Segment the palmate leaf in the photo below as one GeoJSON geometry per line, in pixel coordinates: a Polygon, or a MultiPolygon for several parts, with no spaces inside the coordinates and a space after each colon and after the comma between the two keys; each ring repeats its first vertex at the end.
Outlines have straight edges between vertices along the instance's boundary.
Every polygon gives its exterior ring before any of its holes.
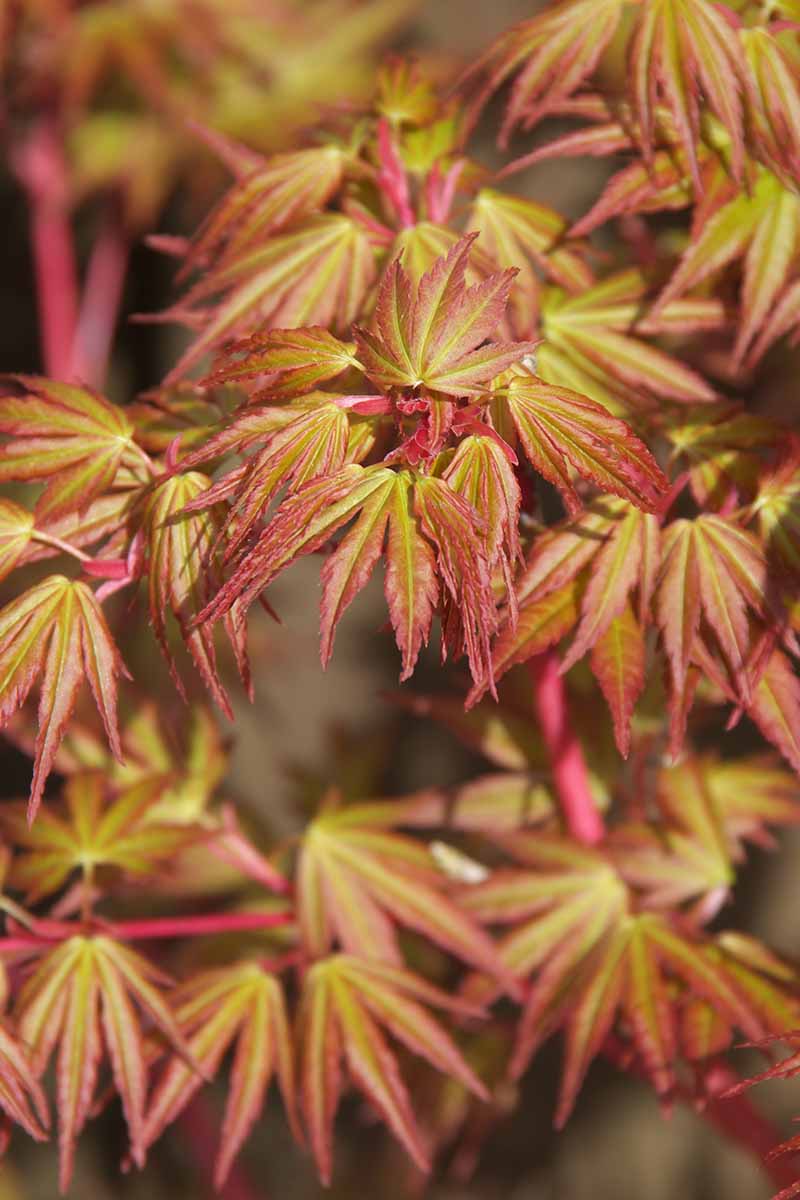
{"type": "Polygon", "coordinates": [[[735,361],[741,362],[788,281],[791,267],[796,264],[800,247],[800,199],[765,168],[759,168],[751,193],[740,193],[729,185],[725,204],[720,196],[714,205],[699,210],[690,242],[675,271],[656,303],[654,311],[688,291],[730,263],[743,258],[744,270],[740,301],[741,316],[734,352],[735,361]]]}
{"type": "Polygon", "coordinates": [[[265,239],[264,244],[244,253],[235,261],[207,269],[179,304],[164,315],[203,329],[164,382],[168,384],[183,377],[204,355],[232,338],[241,339],[268,324],[275,327],[320,325],[344,331],[361,315],[366,296],[376,274],[375,251],[369,232],[357,221],[342,213],[322,213],[265,239]]]}
{"type": "Polygon", "coordinates": [[[6,804],[0,813],[0,824],[10,837],[17,852],[8,873],[11,886],[25,891],[27,902],[32,903],[60,889],[74,871],[80,870],[91,880],[98,868],[111,867],[136,876],[148,875],[171,858],[197,834],[191,827],[167,824],[150,819],[150,812],[159,797],[147,789],[134,788],[113,799],[100,773],[79,773],[71,776],[65,785],[63,810],[48,804],[32,827],[28,826],[23,808],[6,804]]]}
{"type": "MultiPolygon", "coordinates": [[[[167,614],[174,616],[187,648],[210,693],[225,714],[231,716],[230,703],[218,673],[213,632],[209,626],[195,623],[196,616],[206,602],[214,580],[215,563],[221,554],[221,538],[224,532],[223,515],[219,507],[199,512],[187,511],[188,505],[210,487],[210,479],[196,471],[167,477],[154,485],[147,497],[143,512],[142,527],[146,550],[149,608],[153,631],[166,658],[176,685],[182,687],[168,640],[167,614]]],[[[243,681],[250,686],[245,646],[241,631],[230,618],[225,623],[243,681]]]]}
{"type": "Polygon", "coordinates": [[[469,288],[464,280],[475,233],[461,239],[424,274],[415,288],[400,259],[394,261],[383,276],[376,305],[375,332],[356,326],[354,331],[359,359],[367,376],[381,388],[425,389],[457,397],[481,395],[490,380],[534,349],[534,343],[486,343],[501,322],[516,270],[497,272],[469,288]]]}
{"type": "MultiPolygon", "coordinates": [[[[723,935],[715,940],[689,931],[667,913],[639,909],[626,885],[605,854],[540,834],[515,833],[496,838],[521,866],[497,869],[487,881],[460,889],[459,899],[465,908],[490,924],[515,926],[500,942],[500,951],[510,968],[533,976],[510,1069],[515,1076],[522,1075],[539,1046],[559,1028],[565,1031],[565,1060],[555,1124],[566,1123],[587,1070],[611,1032],[622,1039],[658,1093],[667,1097],[675,1086],[677,1064],[684,1051],[678,1032],[684,1004],[694,1005],[698,999],[717,1013],[722,1034],[712,1053],[728,1047],[738,1032],[758,1039],[798,1008],[793,975],[786,979],[772,975],[766,964],[723,935]]],[[[489,985],[475,978],[468,991],[489,998],[489,985]]],[[[699,1042],[695,1039],[689,1057],[698,1058],[699,1042]]]]}
{"type": "Polygon", "coordinates": [[[115,1088],[121,1098],[130,1137],[133,1159],[141,1165],[145,1153],[144,1118],[148,1072],[140,1014],[144,1012],[165,1041],[192,1060],[176,1021],[161,992],[165,979],[148,961],[121,944],[105,936],[90,937],[73,936],[43,956],[17,996],[14,1014],[21,1039],[29,1047],[33,1071],[40,1077],[58,1045],[57,1074],[61,1191],[67,1191],[72,1174],[75,1144],[92,1110],[100,1062],[105,1055],[110,1062],[115,1088]]]}
{"type": "Polygon", "coordinates": [[[303,945],[310,958],[320,958],[336,946],[358,958],[398,966],[403,964],[395,924],[414,930],[458,958],[494,976],[499,972],[499,987],[516,992],[515,978],[500,964],[492,941],[446,896],[447,881],[427,845],[394,831],[391,826],[403,820],[403,808],[392,804],[373,806],[366,804],[324,810],[306,827],[297,872],[297,909],[303,945]]]}
{"type": "Polygon", "coordinates": [[[133,428],[123,410],[111,404],[95,393],[70,385],[39,377],[20,376],[15,380],[25,391],[22,395],[6,392],[0,396],[0,431],[7,439],[0,456],[0,481],[47,481],[47,486],[37,502],[36,521],[50,521],[74,510],[84,511],[91,502],[110,487],[124,461],[136,463],[137,453],[133,445],[133,428]]]}
{"type": "Polygon", "coordinates": [[[466,77],[477,77],[484,82],[475,104],[476,109],[512,75],[516,75],[501,130],[501,138],[505,140],[517,125],[528,128],[563,100],[579,89],[591,75],[615,33],[624,7],[620,0],[603,0],[599,5],[580,0],[569,0],[565,3],[552,5],[529,20],[520,23],[500,36],[478,60],[466,77]]]}
{"type": "Polygon", "coordinates": [[[742,29],[739,35],[742,41],[749,71],[750,84],[745,93],[746,111],[756,145],[755,151],[759,159],[789,183],[796,179],[800,170],[800,143],[797,138],[800,125],[800,80],[798,76],[796,47],[788,30],[755,27],[742,29]]]}
{"type": "Polygon", "coordinates": [[[216,620],[237,604],[243,613],[264,588],[298,557],[321,548],[343,525],[355,520],[323,567],[322,623],[321,627],[323,663],[329,657],[334,631],[343,611],[364,586],[382,553],[386,556],[385,588],[391,621],[403,659],[403,678],[410,676],[421,646],[427,641],[438,596],[445,605],[445,646],[456,654],[467,654],[475,679],[485,679],[488,668],[488,639],[495,628],[495,606],[483,537],[483,522],[469,504],[442,479],[376,465],[366,468],[352,463],[327,477],[311,481],[283,502],[250,551],[200,615],[200,621],[216,620]]]}
{"type": "Polygon", "coordinates": [[[714,390],[700,374],[639,335],[666,333],[685,335],[720,327],[726,318],[720,303],[710,299],[670,303],[661,312],[659,322],[649,322],[641,316],[649,285],[640,271],[630,270],[613,274],[575,297],[554,288],[545,289],[542,300],[542,330],[545,340],[537,355],[538,372],[549,382],[578,390],[600,403],[635,408],[645,405],[649,397],[686,404],[707,404],[715,399],[714,390]]]}
{"type": "Polygon", "coordinates": [[[548,384],[531,373],[515,373],[499,393],[506,404],[524,452],[535,469],[559,489],[570,511],[576,512],[582,507],[572,480],[572,471],[594,483],[602,490],[616,494],[649,511],[655,510],[669,484],[649,451],[626,423],[613,416],[601,405],[569,389],[548,384]]]}
{"type": "Polygon", "coordinates": [[[432,986],[406,970],[345,955],[335,955],[315,963],[306,975],[298,1021],[298,1041],[300,1057],[300,1093],[311,1145],[322,1181],[329,1184],[332,1172],[332,1127],[343,1089],[343,1061],[348,1075],[421,1170],[429,1170],[428,1152],[394,1053],[387,1043],[382,1026],[397,1042],[482,1098],[487,1098],[485,1089],[441,1025],[428,1014],[427,1005],[456,1015],[473,1016],[481,1010],[432,986]]]}
{"type": "Polygon", "coordinates": [[[230,1075],[230,1089],[220,1135],[220,1147],[214,1172],[214,1186],[221,1190],[238,1153],[259,1116],[273,1073],[277,1075],[289,1121],[298,1139],[291,1032],[280,982],[254,962],[243,962],[203,972],[180,986],[172,996],[172,1007],[194,1061],[202,1068],[202,1075],[180,1055],[173,1055],[160,1075],[148,1105],[143,1132],[143,1147],[148,1148],[187,1106],[204,1081],[215,1076],[229,1047],[236,1044],[230,1075]]]}
{"type": "Polygon", "coordinates": [[[303,394],[340,375],[350,367],[359,365],[355,356],[355,344],[342,342],[325,328],[317,326],[303,329],[273,330],[265,334],[256,334],[225,349],[216,361],[214,370],[207,380],[208,384],[229,383],[258,379],[258,387],[249,397],[252,402],[265,398],[286,398],[303,394]]]}
{"type": "Polygon", "coordinates": [[[88,681],[112,750],[117,758],[121,754],[116,712],[117,678],[124,668],[96,597],[84,583],[72,581],[54,574],[28,590],[0,610],[0,724],[5,725],[25,701],[39,675],[41,679],[34,770],[28,812],[30,821],[36,815],[48,775],[70,719],[82,681],[88,681]]]}
{"type": "Polygon", "coordinates": [[[537,273],[574,293],[590,287],[594,279],[578,250],[560,244],[566,232],[567,222],[555,211],[544,206],[488,188],[482,188],[478,193],[468,219],[468,227],[478,232],[482,249],[499,268],[519,270],[512,283],[508,301],[512,328],[517,337],[531,336],[537,326],[539,285],[537,273]]]}
{"type": "MultiPolygon", "coordinates": [[[[696,185],[700,186],[695,150],[703,107],[714,114],[730,139],[734,174],[741,178],[744,149],[743,97],[751,87],[744,50],[727,10],[706,0],[647,0],[636,8],[628,40],[630,94],[642,147],[648,159],[652,157],[655,108],[660,102],[670,113],[696,185]]],[[[504,140],[517,125],[527,129],[561,105],[589,80],[615,33],[626,5],[617,0],[590,7],[582,0],[563,0],[502,35],[478,61],[471,73],[481,75],[486,83],[477,100],[478,106],[510,77],[516,75],[501,131],[504,140]]]]}

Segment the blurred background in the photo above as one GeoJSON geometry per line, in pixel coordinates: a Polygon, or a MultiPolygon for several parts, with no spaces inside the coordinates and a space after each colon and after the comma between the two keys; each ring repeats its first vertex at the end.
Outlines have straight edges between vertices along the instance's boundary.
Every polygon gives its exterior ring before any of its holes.
{"type": "MultiPolygon", "coordinates": [[[[169,325],[131,324],[130,314],[159,311],[174,299],[172,262],[145,244],[147,233],[190,234],[227,180],[178,114],[187,112],[261,150],[281,147],[324,106],[368,94],[373,65],[388,48],[418,54],[446,74],[483,49],[498,32],[536,10],[535,0],[104,0],[71,5],[55,0],[0,0],[1,133],[7,147],[0,183],[0,371],[41,370],[20,147],[30,115],[51,104],[54,73],[67,90],[72,120],[66,167],[82,263],[103,229],[124,230],[124,259],[114,277],[124,296],[110,368],[109,393],[121,403],[158,382],[183,345],[183,334],[169,325]]],[[[251,818],[282,837],[291,833],[328,783],[355,795],[389,794],[466,779],[478,760],[447,730],[392,703],[397,684],[395,655],[380,630],[379,580],[360,598],[341,630],[331,668],[320,673],[317,641],[318,563],[304,560],[270,594],[283,625],[261,616],[251,622],[258,695],[254,706],[238,701],[231,768],[222,788],[251,818]]],[[[772,1191],[757,1167],[685,1107],[665,1115],[648,1089],[602,1065],[593,1069],[568,1129],[556,1137],[550,1125],[558,1073],[558,1046],[547,1046],[518,1096],[506,1096],[508,1115],[494,1130],[473,1129],[477,1141],[487,1134],[481,1156],[458,1144],[446,1148],[434,1180],[425,1183],[358,1104],[344,1107],[331,1200],[398,1200],[425,1195],[434,1200],[596,1200],[762,1200],[772,1191]]],[[[213,1156],[219,1100],[212,1088],[203,1106],[192,1109],[193,1135],[174,1125],[152,1153],[146,1174],[118,1174],[125,1138],[116,1112],[106,1113],[83,1135],[72,1194],[80,1200],[210,1198],[210,1166],[197,1161],[198,1145],[213,1156]]],[[[309,1159],[292,1145],[277,1103],[270,1106],[242,1155],[242,1172],[223,1193],[226,1200],[312,1200],[323,1195],[309,1159]]],[[[800,840],[789,836],[775,860],[754,855],[731,917],[790,956],[799,952],[795,906],[800,840]]],[[[515,186],[572,217],[584,211],[603,179],[603,165],[570,161],[545,164],[515,181],[515,186]]],[[[0,1200],[48,1200],[56,1195],[55,1147],[31,1147],[20,1135],[0,1169],[0,1200]]],[[[10,745],[0,749],[0,791],[6,797],[25,794],[29,762],[10,745]]],[[[800,1109],[798,1086],[773,1083],[757,1100],[788,1132],[791,1113],[800,1109]]],[[[150,685],[164,669],[152,656],[137,661],[135,646],[129,658],[137,678],[150,685]]],[[[419,693],[442,688],[433,661],[427,661],[413,683],[419,693]]],[[[478,153],[492,162],[492,140],[479,134],[478,153]]]]}

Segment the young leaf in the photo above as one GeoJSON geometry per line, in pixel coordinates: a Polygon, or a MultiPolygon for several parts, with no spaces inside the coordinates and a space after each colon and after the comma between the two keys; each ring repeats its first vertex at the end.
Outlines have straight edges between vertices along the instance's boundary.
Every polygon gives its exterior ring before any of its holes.
{"type": "Polygon", "coordinates": [[[5,725],[26,699],[38,675],[41,679],[34,771],[28,811],[30,821],[35,817],[56,753],[70,719],[81,683],[87,679],[115,757],[121,757],[116,711],[117,676],[125,669],[94,594],[84,583],[71,581],[62,576],[50,576],[12,601],[0,611],[0,725],[5,725]]]}
{"type": "Polygon", "coordinates": [[[484,393],[490,380],[534,349],[534,343],[486,343],[502,320],[515,271],[498,272],[469,288],[464,279],[475,234],[461,240],[424,275],[415,289],[399,258],[386,271],[379,290],[376,311],[376,333],[356,326],[355,335],[359,358],[367,375],[381,388],[427,389],[460,398],[484,393]]]}
{"type": "Polygon", "coordinates": [[[17,996],[15,1015],[21,1039],[29,1046],[34,1073],[41,1076],[58,1045],[57,1076],[61,1190],[66,1192],[71,1179],[76,1141],[92,1111],[101,1059],[108,1056],[116,1089],[123,1104],[134,1160],[141,1165],[144,1157],[144,1113],[148,1074],[139,1010],[145,1013],[165,1040],[185,1056],[189,1053],[179,1028],[161,993],[164,977],[144,959],[111,938],[73,936],[45,954],[17,996]]]}
{"type": "Polygon", "coordinates": [[[382,1031],[382,1025],[398,1042],[439,1070],[452,1077],[480,1098],[486,1098],[486,1091],[442,1027],[428,1014],[425,1004],[459,1015],[474,1015],[476,1008],[430,985],[408,971],[362,960],[348,955],[336,955],[317,962],[306,975],[298,1023],[298,1042],[300,1053],[300,1091],[311,1144],[322,1181],[329,1184],[332,1171],[332,1129],[342,1090],[342,1059],[352,1079],[421,1170],[429,1170],[427,1149],[394,1055],[382,1031]]]}
{"type": "Polygon", "coordinates": [[[236,1042],[230,1078],[230,1088],[220,1136],[220,1147],[214,1173],[214,1187],[222,1191],[234,1161],[259,1116],[272,1075],[276,1072],[288,1117],[296,1136],[294,1066],[291,1051],[291,1035],[282,988],[278,980],[254,962],[244,962],[203,972],[182,985],[174,992],[172,1007],[195,1063],[202,1069],[203,1075],[180,1055],[172,1055],[157,1082],[144,1121],[142,1140],[145,1149],[155,1142],[165,1128],[179,1116],[205,1081],[215,1076],[227,1051],[236,1042]]]}
{"type": "Polygon", "coordinates": [[[101,774],[79,773],[69,777],[64,790],[65,805],[61,812],[48,805],[32,827],[28,826],[23,810],[7,804],[0,813],[0,822],[12,839],[17,851],[9,873],[10,884],[25,891],[27,903],[32,903],[60,889],[74,871],[81,870],[91,879],[95,868],[110,866],[132,875],[146,875],[171,858],[197,834],[190,828],[162,823],[150,819],[150,810],[159,796],[145,789],[132,789],[115,799],[110,799],[101,774]]]}
{"type": "Polygon", "coordinates": [[[72,511],[84,511],[92,501],[110,488],[123,461],[138,458],[132,446],[133,428],[123,411],[96,394],[74,386],[36,377],[18,376],[18,383],[28,391],[21,395],[6,392],[0,398],[0,432],[8,437],[0,458],[0,481],[49,481],[37,504],[36,521],[51,521],[72,511]]]}
{"type": "Polygon", "coordinates": [[[500,971],[500,986],[515,991],[516,985],[509,972],[500,967],[493,944],[470,918],[464,915],[445,893],[446,880],[426,845],[385,828],[385,819],[376,821],[369,805],[349,806],[322,812],[310,823],[304,836],[298,869],[298,915],[304,947],[312,959],[328,954],[335,944],[361,959],[399,966],[402,962],[394,922],[413,929],[450,953],[494,976],[500,971]]]}

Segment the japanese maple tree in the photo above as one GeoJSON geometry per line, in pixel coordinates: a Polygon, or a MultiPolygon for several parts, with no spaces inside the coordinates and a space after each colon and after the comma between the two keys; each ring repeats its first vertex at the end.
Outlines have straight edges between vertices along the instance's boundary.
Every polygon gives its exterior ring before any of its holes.
{"type": "MultiPolygon", "coordinates": [[[[129,1143],[125,1165],[147,1170],[148,1152],[217,1076],[228,1079],[213,1181],[223,1188],[275,1085],[291,1132],[328,1184],[336,1171],[336,1120],[343,1098],[355,1092],[424,1173],[450,1144],[484,1139],[548,1039],[560,1036],[564,1063],[553,1122],[563,1127],[598,1056],[671,1102],[691,1103],[760,1159],[781,1140],[750,1103],[736,1050],[745,1041],[765,1055],[764,1078],[798,1072],[800,967],[725,918],[743,863],[800,821],[800,435],[761,403],[762,390],[800,332],[800,11],[794,3],[713,3],[709,0],[558,0],[499,38],[461,76],[390,57],[376,74],[371,100],[337,107],[275,154],[205,118],[198,135],[234,178],[191,237],[150,239],[179,262],[175,302],[147,319],[184,325],[186,345],[160,384],[119,404],[103,394],[108,338],[93,344],[79,318],[68,221],[36,164],[67,161],[14,127],[16,171],[29,190],[42,320],[43,373],[6,376],[0,386],[0,723],[33,761],[30,794],[0,806],[3,1008],[0,1023],[0,1097],[5,1133],[59,1141],[61,1190],[69,1189],[80,1134],[107,1105],[120,1103],[129,1143]],[[248,649],[249,613],[258,603],[275,617],[272,584],[304,556],[318,556],[321,667],[353,602],[378,572],[402,689],[387,702],[456,735],[491,768],[458,786],[391,797],[345,794],[333,776],[290,838],[244,819],[221,795],[229,747],[212,709],[228,720],[274,664],[248,649]],[[601,159],[610,167],[588,211],[573,222],[514,189],[530,165],[570,156],[601,159]],[[134,671],[129,614],[144,609],[149,640],[186,703],[174,738],[173,695],[134,671]],[[500,91],[502,167],[491,170],[477,153],[500,91]],[[431,690],[436,645],[443,682],[431,690]],[[427,691],[412,680],[424,660],[427,691]]],[[[177,104],[167,69],[175,12],[164,27],[97,33],[82,75],[63,67],[42,137],[52,138],[121,52],[136,90],[177,104]]],[[[782,1198],[800,1194],[796,1137],[766,1162],[782,1198]]],[[[106,294],[89,271],[84,292],[113,330],[120,279],[106,294]]]]}

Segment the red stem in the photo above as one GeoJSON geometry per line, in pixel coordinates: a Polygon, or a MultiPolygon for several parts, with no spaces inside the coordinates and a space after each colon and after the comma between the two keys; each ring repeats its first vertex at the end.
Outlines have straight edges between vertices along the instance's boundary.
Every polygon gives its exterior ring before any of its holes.
{"type": "Polygon", "coordinates": [[[578,841],[585,844],[596,844],[602,840],[605,832],[602,817],[597,808],[590,789],[588,774],[581,746],[570,722],[564,680],[560,673],[560,660],[555,650],[549,650],[531,660],[530,669],[533,685],[534,707],[550,760],[554,785],[569,832],[578,841]]]}
{"type": "Polygon", "coordinates": [[[15,160],[16,173],[27,193],[30,221],[30,236],[34,266],[44,369],[52,378],[67,379],[70,375],[78,305],[77,272],[69,213],[67,172],[61,143],[54,122],[42,121],[31,134],[15,160]]]}
{"type": "Polygon", "coordinates": [[[146,940],[240,932],[278,927],[289,923],[294,919],[291,911],[269,913],[249,912],[210,914],[181,917],[147,919],[117,922],[98,921],[93,928],[80,923],[44,920],[31,920],[31,933],[0,938],[0,951],[29,949],[53,941],[59,941],[88,932],[104,933],[124,940],[146,940]]]}
{"type": "Polygon", "coordinates": [[[767,1155],[783,1140],[780,1134],[773,1126],[755,1107],[746,1095],[741,1094],[725,1098],[721,1094],[741,1082],[734,1070],[723,1060],[711,1067],[705,1079],[706,1088],[711,1095],[704,1110],[705,1117],[722,1133],[740,1147],[752,1153],[758,1160],[774,1184],[780,1188],[788,1187],[800,1180],[800,1166],[796,1155],[767,1159],[767,1155]]]}
{"type": "Polygon", "coordinates": [[[129,256],[129,246],[115,200],[109,208],[92,249],[87,270],[72,356],[71,368],[74,376],[83,382],[100,389],[104,387],[111,350],[122,298],[129,256]]]}

